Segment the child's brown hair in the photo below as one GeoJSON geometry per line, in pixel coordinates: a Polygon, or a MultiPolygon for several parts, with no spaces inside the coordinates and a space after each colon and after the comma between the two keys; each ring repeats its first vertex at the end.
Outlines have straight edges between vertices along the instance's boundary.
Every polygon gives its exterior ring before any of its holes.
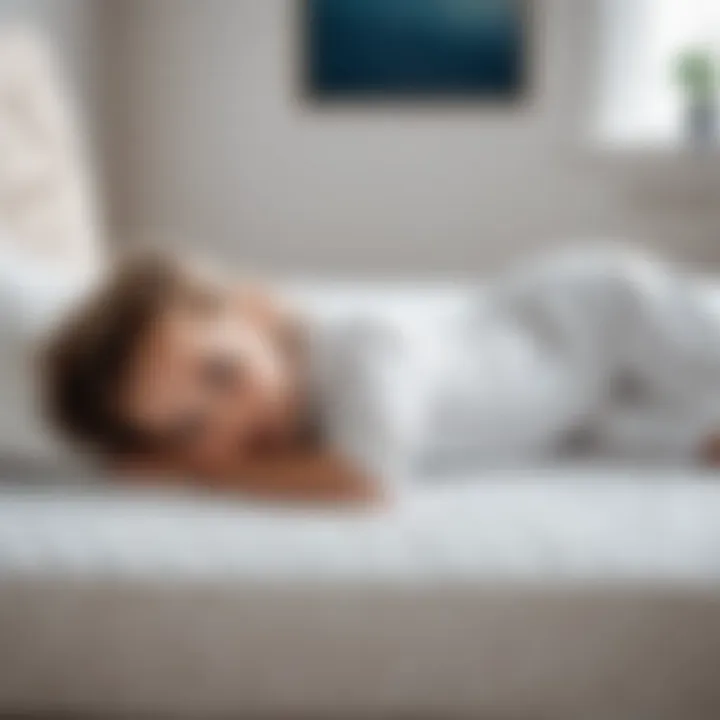
{"type": "Polygon", "coordinates": [[[129,366],[138,347],[149,334],[161,314],[173,303],[197,296],[200,290],[196,279],[180,264],[161,254],[153,253],[135,256],[124,261],[106,284],[88,299],[52,335],[44,353],[42,369],[45,405],[50,420],[71,439],[106,457],[115,457],[148,450],[152,440],[125,419],[120,409],[119,394],[129,366]]]}

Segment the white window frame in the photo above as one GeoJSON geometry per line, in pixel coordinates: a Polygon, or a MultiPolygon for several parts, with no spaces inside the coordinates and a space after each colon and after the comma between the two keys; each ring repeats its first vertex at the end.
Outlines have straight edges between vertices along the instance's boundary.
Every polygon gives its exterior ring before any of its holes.
{"type": "Polygon", "coordinates": [[[682,138],[684,110],[681,95],[673,77],[673,61],[682,49],[690,46],[709,47],[720,53],[720,0],[600,0],[601,63],[598,101],[592,129],[595,140],[603,144],[627,147],[671,147],[679,145],[682,138]]]}

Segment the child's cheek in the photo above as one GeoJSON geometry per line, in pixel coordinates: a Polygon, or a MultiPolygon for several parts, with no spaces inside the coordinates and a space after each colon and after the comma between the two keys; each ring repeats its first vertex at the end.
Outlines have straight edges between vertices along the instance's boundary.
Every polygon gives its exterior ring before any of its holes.
{"type": "Polygon", "coordinates": [[[188,463],[192,470],[200,474],[214,475],[225,470],[240,458],[242,454],[240,443],[228,433],[216,433],[195,447],[187,449],[188,463]]]}

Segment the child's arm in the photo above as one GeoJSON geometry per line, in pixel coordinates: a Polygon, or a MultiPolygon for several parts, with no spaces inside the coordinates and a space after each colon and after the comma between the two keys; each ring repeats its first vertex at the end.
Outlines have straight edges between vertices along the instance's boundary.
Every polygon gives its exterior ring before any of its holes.
{"type": "Polygon", "coordinates": [[[275,457],[244,461],[227,471],[212,474],[200,480],[201,486],[222,491],[237,491],[257,499],[273,501],[330,504],[374,504],[379,502],[382,496],[380,485],[340,455],[324,450],[297,450],[275,457]]]}
{"type": "Polygon", "coordinates": [[[171,461],[143,461],[125,462],[119,468],[124,477],[136,483],[152,485],[158,484],[201,488],[224,493],[240,494],[256,500],[280,503],[331,505],[378,505],[383,499],[381,486],[351,463],[335,453],[322,450],[292,450],[275,457],[240,461],[234,466],[210,472],[189,472],[171,461]]]}
{"type": "Polygon", "coordinates": [[[708,439],[703,445],[700,452],[701,458],[706,465],[716,468],[720,468],[720,432],[719,432],[708,439]]]}

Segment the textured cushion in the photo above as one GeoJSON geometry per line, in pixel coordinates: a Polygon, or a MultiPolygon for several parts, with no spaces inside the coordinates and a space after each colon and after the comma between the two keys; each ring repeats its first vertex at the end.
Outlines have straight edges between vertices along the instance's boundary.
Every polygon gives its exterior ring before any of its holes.
{"type": "Polygon", "coordinates": [[[95,263],[100,249],[86,166],[63,86],[56,73],[57,66],[40,41],[27,30],[5,27],[0,30],[0,189],[0,226],[7,230],[2,242],[12,241],[15,245],[40,257],[60,259],[77,267],[95,263]]]}
{"type": "Polygon", "coordinates": [[[99,265],[100,247],[84,159],[62,84],[56,73],[57,66],[39,38],[24,29],[7,26],[0,30],[0,213],[0,463],[19,460],[46,463],[67,455],[44,428],[37,406],[37,351],[46,329],[76,295],[83,290],[99,265]]]}

